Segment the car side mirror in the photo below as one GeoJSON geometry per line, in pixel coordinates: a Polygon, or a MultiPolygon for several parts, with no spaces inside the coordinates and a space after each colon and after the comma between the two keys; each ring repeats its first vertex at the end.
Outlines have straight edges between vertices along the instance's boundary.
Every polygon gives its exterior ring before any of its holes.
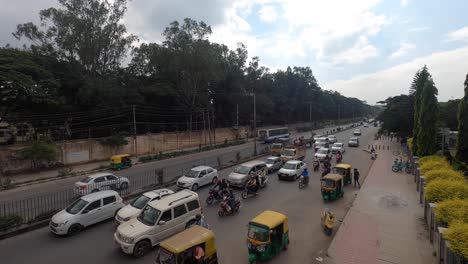
{"type": "Polygon", "coordinates": [[[162,220],[161,219],[158,223],[158,225],[165,225],[166,223],[166,221],[162,220]]]}

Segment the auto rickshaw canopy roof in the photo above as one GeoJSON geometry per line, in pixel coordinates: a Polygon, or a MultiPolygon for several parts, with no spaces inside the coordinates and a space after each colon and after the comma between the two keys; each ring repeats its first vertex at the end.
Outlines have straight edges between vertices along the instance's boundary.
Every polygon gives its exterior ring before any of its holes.
{"type": "Polygon", "coordinates": [[[214,234],[212,231],[198,225],[194,225],[189,228],[167,239],[160,243],[160,247],[161,247],[173,253],[178,254],[194,246],[210,241],[214,241],[214,234]]]}
{"type": "Polygon", "coordinates": [[[339,174],[328,174],[321,178],[323,179],[320,180],[330,180],[335,181],[335,182],[343,179],[343,176],[339,174]]]}
{"type": "Polygon", "coordinates": [[[340,164],[336,164],[334,167],[346,169],[349,169],[353,167],[349,164],[341,163],[340,164]]]}
{"type": "Polygon", "coordinates": [[[115,155],[111,157],[111,160],[114,161],[120,161],[122,158],[126,157],[130,157],[130,155],[128,154],[117,154],[119,155],[115,155]]]}
{"type": "Polygon", "coordinates": [[[284,228],[285,233],[288,229],[287,224],[287,216],[278,212],[273,211],[269,210],[265,210],[265,211],[258,215],[252,220],[251,219],[251,223],[255,223],[266,226],[271,229],[272,229],[283,223],[285,223],[284,228]]]}

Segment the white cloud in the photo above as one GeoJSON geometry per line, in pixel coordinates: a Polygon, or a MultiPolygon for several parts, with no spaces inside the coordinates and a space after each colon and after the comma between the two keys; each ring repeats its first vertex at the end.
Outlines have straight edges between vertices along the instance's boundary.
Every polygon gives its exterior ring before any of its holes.
{"type": "Polygon", "coordinates": [[[455,31],[450,32],[446,34],[446,41],[461,41],[468,42],[468,26],[459,29],[455,31]]]}
{"type": "Polygon", "coordinates": [[[435,53],[423,57],[417,58],[405,63],[380,71],[374,73],[356,76],[348,80],[341,80],[331,81],[321,86],[325,89],[338,91],[346,96],[358,97],[372,104],[378,101],[400,94],[407,94],[413,77],[416,71],[424,65],[428,65],[429,71],[432,75],[439,92],[439,101],[448,101],[451,97],[458,98],[463,97],[463,84],[468,70],[468,46],[462,48],[454,50],[435,53]]]}
{"type": "Polygon", "coordinates": [[[407,54],[408,52],[416,47],[416,45],[409,43],[403,42],[402,44],[401,42],[399,49],[392,53],[390,56],[391,59],[395,59],[407,54]]]}
{"type": "Polygon", "coordinates": [[[366,37],[361,36],[355,44],[354,46],[339,53],[333,56],[332,57],[331,61],[333,65],[338,64],[356,64],[361,63],[368,59],[373,58],[378,56],[378,49],[368,43],[368,41],[366,37]]]}
{"type": "Polygon", "coordinates": [[[268,6],[264,6],[260,9],[259,14],[261,21],[268,23],[271,23],[276,21],[278,16],[276,10],[274,6],[266,5],[268,6]]]}
{"type": "Polygon", "coordinates": [[[415,32],[426,31],[430,29],[430,27],[416,27],[408,29],[408,32],[415,32]]]}
{"type": "Polygon", "coordinates": [[[406,7],[409,1],[410,0],[400,0],[400,2],[401,6],[406,7]]]}

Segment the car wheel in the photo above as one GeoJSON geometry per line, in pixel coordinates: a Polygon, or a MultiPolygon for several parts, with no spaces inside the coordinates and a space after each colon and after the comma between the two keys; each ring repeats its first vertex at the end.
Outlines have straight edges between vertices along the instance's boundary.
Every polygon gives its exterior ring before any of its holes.
{"type": "Polygon", "coordinates": [[[125,190],[128,188],[128,183],[127,182],[123,182],[120,186],[120,189],[125,190]]]}
{"type": "Polygon", "coordinates": [[[139,258],[147,254],[151,248],[151,245],[149,241],[148,240],[144,240],[139,242],[135,245],[134,252],[134,256],[137,258],[139,258]]]}
{"type": "Polygon", "coordinates": [[[196,182],[195,184],[193,184],[191,189],[193,190],[191,191],[197,191],[198,189],[198,185],[196,182]]]}
{"type": "Polygon", "coordinates": [[[79,224],[73,224],[68,230],[67,234],[70,236],[73,236],[81,232],[83,228],[84,227],[79,224]]]}
{"type": "Polygon", "coordinates": [[[216,177],[213,177],[213,179],[211,183],[213,184],[213,185],[217,183],[218,177],[214,176],[216,177]]]}
{"type": "Polygon", "coordinates": [[[294,181],[296,181],[298,179],[298,175],[297,174],[293,176],[294,181]]]}

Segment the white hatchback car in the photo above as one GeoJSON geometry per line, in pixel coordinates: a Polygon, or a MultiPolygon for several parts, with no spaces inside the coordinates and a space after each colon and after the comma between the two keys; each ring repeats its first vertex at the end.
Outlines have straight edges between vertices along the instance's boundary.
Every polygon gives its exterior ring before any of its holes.
{"type": "Polygon", "coordinates": [[[342,155],[345,151],[344,143],[336,142],[338,143],[334,143],[331,148],[332,154],[334,154],[338,152],[339,151],[340,151],[342,155]]]}
{"type": "Polygon", "coordinates": [[[328,148],[319,148],[315,154],[315,158],[316,158],[320,161],[327,159],[330,159],[332,156],[331,150],[328,148]]]}
{"type": "Polygon", "coordinates": [[[121,177],[108,173],[95,173],[97,174],[92,174],[80,181],[75,183],[75,189],[74,187],[75,194],[79,195],[83,195],[104,190],[111,190],[120,189],[122,190],[127,189],[130,183],[129,179],[125,177],[121,177]]]}
{"type": "Polygon", "coordinates": [[[174,191],[165,188],[163,189],[159,189],[147,192],[143,194],[121,209],[118,212],[115,217],[115,220],[120,224],[138,216],[146,205],[151,201],[158,200],[168,195],[174,194],[174,191]]]}
{"type": "Polygon", "coordinates": [[[199,166],[193,168],[189,171],[183,176],[178,179],[177,183],[177,187],[181,189],[190,189],[194,191],[198,190],[198,188],[205,185],[212,184],[216,183],[218,176],[218,172],[216,169],[206,166],[199,166]]]}
{"type": "Polygon", "coordinates": [[[328,138],[329,143],[333,143],[337,142],[337,139],[335,135],[329,135],[328,138]]]}
{"type": "Polygon", "coordinates": [[[278,178],[279,180],[283,179],[287,179],[294,180],[298,179],[299,177],[307,166],[307,164],[301,161],[295,160],[291,160],[287,162],[283,165],[283,166],[278,172],[278,178]]]}
{"type": "Polygon", "coordinates": [[[78,233],[84,228],[102,221],[112,218],[116,215],[117,211],[124,207],[124,204],[122,199],[116,191],[102,191],[86,195],[73,202],[70,206],[54,215],[49,223],[49,227],[52,233],[59,235],[74,235],[78,233]]]}

